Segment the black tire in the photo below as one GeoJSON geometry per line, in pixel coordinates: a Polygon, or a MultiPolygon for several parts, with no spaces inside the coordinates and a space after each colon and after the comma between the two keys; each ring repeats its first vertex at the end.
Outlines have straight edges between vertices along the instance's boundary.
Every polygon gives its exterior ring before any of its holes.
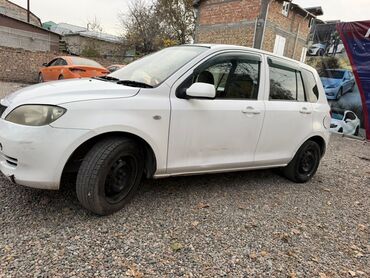
{"type": "Polygon", "coordinates": [[[130,139],[113,137],[102,140],[97,143],[87,154],[82,163],[77,176],[76,187],[77,196],[82,206],[96,214],[101,215],[109,215],[123,208],[126,203],[131,199],[139,187],[143,173],[144,167],[144,156],[142,151],[136,143],[130,139]]]}
{"type": "Polygon", "coordinates": [[[38,81],[39,83],[43,83],[44,81],[41,71],[38,76],[38,81]]]}
{"type": "Polygon", "coordinates": [[[343,133],[343,128],[342,127],[338,129],[338,133],[343,133]]]}
{"type": "Polygon", "coordinates": [[[64,76],[62,75],[61,74],[58,78],[58,80],[64,80],[64,76]]]}
{"type": "Polygon", "coordinates": [[[318,56],[324,56],[325,52],[325,50],[324,49],[320,49],[319,51],[318,49],[318,56]]]}
{"type": "Polygon", "coordinates": [[[354,136],[359,136],[359,131],[360,127],[358,126],[357,126],[355,131],[354,136]]]}
{"type": "Polygon", "coordinates": [[[315,142],[310,140],[303,144],[297,152],[293,159],[283,170],[283,174],[289,179],[297,183],[304,183],[309,181],[315,174],[317,170],[320,163],[321,157],[321,153],[319,145],[315,142]]]}

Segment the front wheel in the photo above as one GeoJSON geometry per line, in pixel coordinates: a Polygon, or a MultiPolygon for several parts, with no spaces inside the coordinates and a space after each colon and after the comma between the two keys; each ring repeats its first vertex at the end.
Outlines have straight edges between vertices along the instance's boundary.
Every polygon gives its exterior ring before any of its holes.
{"type": "Polygon", "coordinates": [[[109,215],[123,208],[125,204],[129,201],[138,189],[143,174],[144,164],[144,157],[142,151],[136,143],[129,139],[113,137],[114,138],[108,138],[97,143],[87,154],[82,163],[77,176],[76,187],[77,196],[81,204],[87,209],[99,215],[109,215]]]}
{"type": "Polygon", "coordinates": [[[359,136],[359,132],[360,128],[358,125],[355,130],[354,136],[359,136]]]}
{"type": "Polygon", "coordinates": [[[321,153],[319,145],[315,142],[310,140],[305,142],[297,152],[293,159],[283,170],[284,175],[289,179],[295,182],[300,183],[304,183],[309,181],[315,174],[317,170],[320,163],[321,157],[321,153]]]}

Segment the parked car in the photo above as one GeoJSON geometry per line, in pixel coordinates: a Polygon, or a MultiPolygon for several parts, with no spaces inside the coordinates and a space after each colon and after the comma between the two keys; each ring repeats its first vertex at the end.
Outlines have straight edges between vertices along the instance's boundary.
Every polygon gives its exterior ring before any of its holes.
{"type": "Polygon", "coordinates": [[[110,214],[122,208],[136,192],[143,177],[152,178],[269,168],[281,168],[286,177],[297,183],[307,182],[314,176],[328,144],[330,124],[330,108],[316,70],[302,63],[258,50],[235,46],[217,45],[184,45],[165,49],[129,64],[124,68],[105,77],[74,80],[56,83],[52,86],[41,84],[28,87],[1,100],[0,139],[1,146],[0,171],[13,182],[22,185],[36,188],[60,190],[62,176],[72,173],[77,174],[76,187],[77,197],[84,207],[100,215],[110,214]]]}
{"type": "Polygon", "coordinates": [[[110,73],[111,73],[116,71],[124,67],[126,65],[112,65],[108,67],[107,68],[110,73]]]}
{"type": "Polygon", "coordinates": [[[348,110],[343,113],[341,113],[337,111],[333,111],[332,113],[332,117],[330,129],[332,132],[339,133],[347,135],[352,135],[357,136],[359,135],[360,125],[360,120],[354,112],[348,110]]]}
{"type": "Polygon", "coordinates": [[[316,43],[311,46],[308,51],[308,56],[324,56],[326,51],[326,44],[320,43],[316,43]]]}
{"type": "Polygon", "coordinates": [[[84,58],[71,56],[64,56],[60,57],[57,57],[48,63],[44,64],[39,73],[39,82],[41,83],[47,81],[66,79],[78,78],[85,77],[89,78],[90,77],[103,76],[109,74],[108,70],[98,63],[92,60],[84,58]]]}
{"type": "Polygon", "coordinates": [[[354,76],[352,72],[348,70],[342,69],[327,69],[320,73],[321,80],[323,84],[326,96],[328,100],[337,100],[343,95],[348,92],[352,92],[354,89],[356,83],[355,82],[354,76]]]}

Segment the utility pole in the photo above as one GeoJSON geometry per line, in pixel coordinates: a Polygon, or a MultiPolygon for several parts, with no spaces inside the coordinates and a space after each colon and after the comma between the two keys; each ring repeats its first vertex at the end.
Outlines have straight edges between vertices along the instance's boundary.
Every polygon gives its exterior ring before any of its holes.
{"type": "Polygon", "coordinates": [[[27,22],[30,23],[30,0],[27,0],[27,22]]]}

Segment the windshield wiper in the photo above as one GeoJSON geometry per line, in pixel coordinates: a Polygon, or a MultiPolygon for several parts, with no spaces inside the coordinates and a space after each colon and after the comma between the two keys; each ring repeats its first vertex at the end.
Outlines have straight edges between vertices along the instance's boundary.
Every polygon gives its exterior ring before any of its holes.
{"type": "Polygon", "coordinates": [[[99,77],[94,77],[92,78],[102,80],[106,81],[104,80],[111,81],[119,81],[119,79],[111,76],[103,76],[99,77]]]}
{"type": "Polygon", "coordinates": [[[133,87],[149,88],[153,88],[153,86],[145,83],[131,80],[120,80],[116,83],[119,84],[120,84],[133,87]]]}

